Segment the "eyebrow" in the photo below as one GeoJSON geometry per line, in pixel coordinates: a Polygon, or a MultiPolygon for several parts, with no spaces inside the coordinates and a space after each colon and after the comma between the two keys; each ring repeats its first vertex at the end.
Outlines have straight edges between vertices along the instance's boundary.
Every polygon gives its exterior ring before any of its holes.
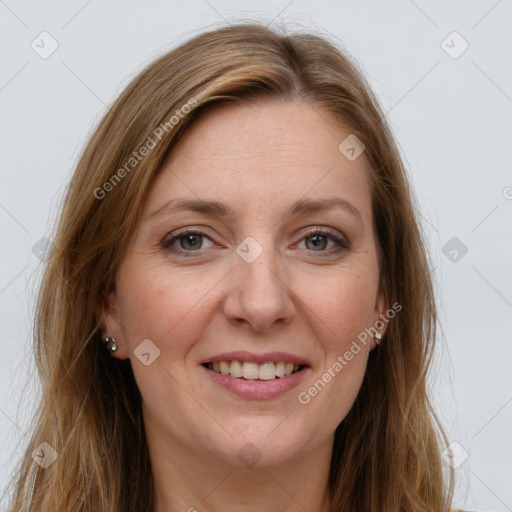
{"type": "MultiPolygon", "coordinates": [[[[148,220],[163,213],[181,210],[187,210],[211,216],[217,216],[223,218],[234,216],[234,212],[227,206],[221,202],[217,201],[207,201],[192,199],[172,199],[159,206],[147,215],[148,220]]],[[[362,224],[362,216],[359,210],[348,201],[339,197],[334,198],[312,199],[301,199],[295,202],[284,212],[282,216],[318,213],[339,209],[346,211],[358,219],[362,224]]]]}

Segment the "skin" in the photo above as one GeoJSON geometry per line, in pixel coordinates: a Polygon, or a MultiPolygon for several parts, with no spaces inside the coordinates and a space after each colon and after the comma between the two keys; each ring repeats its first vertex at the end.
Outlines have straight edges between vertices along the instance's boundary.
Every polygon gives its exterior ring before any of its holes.
{"type": "Polygon", "coordinates": [[[149,192],[139,229],[118,270],[116,284],[102,318],[105,333],[114,337],[119,345],[114,357],[130,359],[143,400],[144,420],[155,482],[156,500],[155,512],[184,511],[324,511],[328,498],[326,488],[335,429],[350,410],[360,389],[373,339],[308,403],[299,403],[297,393],[307,391],[367,327],[374,325],[388,305],[378,291],[379,273],[369,185],[364,155],[350,162],[337,148],[350,133],[329,114],[297,100],[224,106],[211,110],[190,127],[165,161],[149,192]],[[207,357],[231,350],[284,351],[304,357],[310,362],[307,376],[299,386],[278,397],[266,400],[244,399],[214,384],[200,365],[207,357]],[[169,200],[179,198],[222,201],[234,214],[225,218],[182,210],[149,214],[169,200]],[[360,218],[343,209],[297,215],[283,215],[287,207],[299,199],[321,199],[334,197],[347,200],[360,212],[360,218]],[[254,262],[248,263],[235,252],[238,245],[249,235],[264,249],[254,262]],[[133,353],[144,339],[148,338],[161,352],[147,367],[133,353]],[[320,238],[317,245],[306,234],[313,228],[325,228],[349,240],[350,248],[343,248],[330,238],[320,238]],[[161,245],[183,226],[197,230],[206,236],[174,241],[175,253],[161,245]],[[236,454],[250,441],[262,456],[253,467],[246,467],[236,454]]]}

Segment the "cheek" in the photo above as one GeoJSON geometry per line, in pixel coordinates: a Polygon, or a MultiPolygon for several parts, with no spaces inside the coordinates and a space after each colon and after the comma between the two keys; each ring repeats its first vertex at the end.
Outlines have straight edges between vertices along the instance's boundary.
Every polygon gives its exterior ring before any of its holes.
{"type": "Polygon", "coordinates": [[[340,271],[321,282],[310,279],[302,281],[297,294],[300,298],[305,298],[306,311],[317,336],[317,340],[324,345],[324,349],[332,357],[332,353],[343,353],[353,340],[366,328],[371,325],[374,313],[377,290],[372,271],[368,269],[357,271],[351,267],[340,271]]]}
{"type": "Polygon", "coordinates": [[[372,264],[358,267],[346,268],[333,279],[324,283],[324,293],[316,293],[313,301],[316,331],[324,352],[324,365],[302,391],[304,392],[299,401],[307,407],[310,415],[320,415],[325,418],[325,430],[334,429],[345,417],[353,405],[361,386],[365,374],[370,346],[368,342],[364,343],[357,337],[372,325],[377,289],[377,273],[372,264]]]}
{"type": "Polygon", "coordinates": [[[361,386],[365,374],[370,346],[358,340],[358,336],[371,324],[375,303],[375,290],[370,281],[351,273],[331,283],[333,284],[322,294],[318,292],[310,303],[312,312],[310,324],[318,341],[318,348],[322,355],[321,367],[317,369],[311,379],[302,386],[297,397],[300,404],[305,407],[304,412],[308,418],[320,417],[324,419],[321,429],[323,433],[333,431],[346,416],[353,405],[361,386]]]}
{"type": "Polygon", "coordinates": [[[128,261],[120,270],[118,276],[118,304],[119,318],[129,346],[133,350],[140,341],[147,338],[151,339],[161,350],[165,349],[166,340],[173,339],[173,348],[178,350],[187,343],[191,330],[198,327],[197,321],[190,321],[201,308],[201,299],[205,294],[206,284],[192,278],[188,279],[162,265],[145,268],[140,262],[136,267],[128,261]]]}
{"type": "Polygon", "coordinates": [[[186,382],[186,370],[182,363],[209,321],[204,309],[207,299],[208,284],[204,281],[174,272],[164,265],[144,265],[143,260],[129,260],[119,269],[117,285],[119,317],[136,381],[146,404],[150,404],[150,408],[157,410],[163,402],[179,403],[181,386],[176,386],[176,379],[180,382],[186,382]],[[149,366],[140,363],[136,355],[138,346],[146,339],[151,340],[161,352],[149,366]]]}

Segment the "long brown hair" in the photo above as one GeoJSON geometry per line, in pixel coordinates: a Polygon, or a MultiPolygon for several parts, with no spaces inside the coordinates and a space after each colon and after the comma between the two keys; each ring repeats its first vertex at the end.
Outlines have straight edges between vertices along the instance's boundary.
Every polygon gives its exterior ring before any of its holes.
{"type": "MultiPolygon", "coordinates": [[[[114,285],[115,272],[136,231],[148,189],[165,158],[187,126],[210,106],[232,101],[251,101],[258,98],[301,99],[340,121],[364,143],[371,187],[373,214],[380,257],[380,286],[390,304],[399,303],[403,310],[390,322],[380,347],[371,352],[364,381],[352,409],[336,430],[329,478],[330,512],[447,512],[453,490],[453,473],[444,474],[440,450],[447,441],[432,409],[427,386],[427,376],[436,337],[436,308],[428,255],[418,221],[417,210],[400,155],[382,111],[357,64],[325,38],[310,34],[285,35],[253,23],[242,23],[201,34],[153,62],[130,83],[96,127],[78,163],[65,198],[38,297],[34,334],[34,346],[42,390],[31,439],[15,476],[12,512],[19,512],[29,505],[32,512],[153,512],[153,482],[142,416],[141,399],[129,361],[112,358],[101,344],[98,316],[101,305],[114,285]],[[56,451],[57,459],[44,469],[34,462],[33,453],[44,441],[56,451]]],[[[43,459],[53,453],[43,444],[43,459]]]]}

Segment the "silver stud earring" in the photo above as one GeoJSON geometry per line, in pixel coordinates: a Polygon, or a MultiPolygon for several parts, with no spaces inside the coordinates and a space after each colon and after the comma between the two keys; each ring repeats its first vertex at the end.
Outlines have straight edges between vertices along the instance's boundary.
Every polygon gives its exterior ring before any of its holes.
{"type": "Polygon", "coordinates": [[[117,349],[117,345],[115,339],[112,337],[107,336],[104,341],[104,344],[108,351],[115,352],[117,349]]]}
{"type": "Polygon", "coordinates": [[[376,343],[376,344],[380,346],[381,341],[382,337],[381,333],[377,332],[376,332],[374,336],[374,340],[376,343]]]}

